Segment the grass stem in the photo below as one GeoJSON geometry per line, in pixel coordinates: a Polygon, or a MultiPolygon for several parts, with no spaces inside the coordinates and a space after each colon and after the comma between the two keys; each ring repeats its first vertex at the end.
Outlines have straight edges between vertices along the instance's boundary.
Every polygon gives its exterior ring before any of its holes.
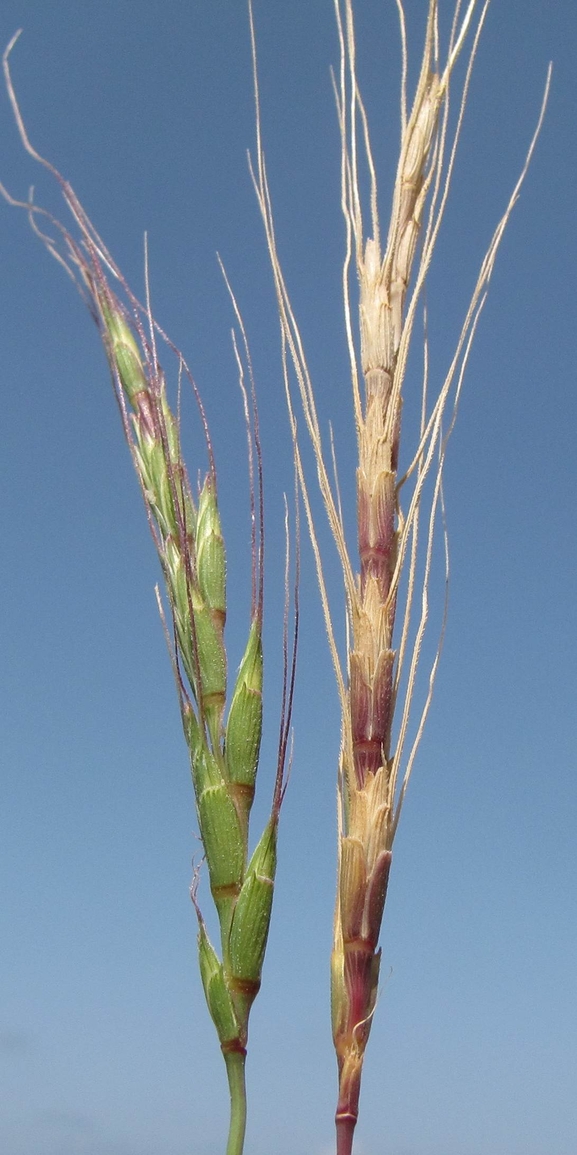
{"type": "Polygon", "coordinates": [[[357,1118],[346,1117],[348,1118],[337,1119],[336,1125],[337,1155],[352,1155],[354,1134],[357,1118]]]}
{"type": "Polygon", "coordinates": [[[241,1051],[225,1052],[225,1060],[229,1085],[230,1097],[230,1123],[226,1155],[243,1155],[247,1110],[245,1072],[246,1054],[241,1051]]]}

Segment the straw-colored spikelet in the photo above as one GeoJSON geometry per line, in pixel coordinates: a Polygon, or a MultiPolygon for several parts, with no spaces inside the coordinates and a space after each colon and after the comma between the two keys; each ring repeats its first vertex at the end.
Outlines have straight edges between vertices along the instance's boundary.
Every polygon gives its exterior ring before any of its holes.
{"type": "Polygon", "coordinates": [[[247,424],[253,531],[252,550],[252,613],[248,639],[226,718],[227,666],[224,633],[226,614],[226,559],[217,498],[216,473],[204,410],[185,363],[154,321],[149,305],[144,309],[132,294],[72,190],[56,170],[33,149],[26,134],[10,78],[8,58],[12,43],[3,57],[6,81],[20,133],[27,151],[54,175],[81,236],[79,240],[47,213],[33,205],[17,202],[0,186],[8,201],[28,209],[34,229],[78,285],[100,330],[164,579],[172,623],[172,641],[166,628],[178,693],[184,734],[189,752],[198,819],[211,890],[220,926],[221,958],[210,941],[197,899],[198,871],[191,892],[199,923],[198,945],[200,971],[207,1004],[216,1028],[227,1069],[231,1099],[231,1117],[227,1155],[242,1155],[246,1116],[244,1073],[250,1009],[259,989],[271,915],[276,864],[278,822],[284,790],[284,770],[293,696],[298,610],[295,602],[295,638],[291,662],[288,653],[288,607],[285,616],[284,659],[285,678],[277,771],[270,818],[249,860],[249,818],[254,796],[261,740],[263,668],[262,637],[263,572],[262,532],[263,518],[259,436],[248,347],[234,298],[251,379],[251,404],[244,386],[242,360],[235,346],[247,424]],[[179,378],[189,376],[197,401],[207,442],[209,469],[195,501],[182,455],[179,424],[168,404],[165,377],[156,352],[159,340],[177,357],[179,378]],[[258,469],[258,510],[255,506],[253,455],[256,450],[258,469]],[[46,219],[56,231],[56,239],[41,232],[38,222],[46,219]],[[111,288],[112,280],[126,303],[111,288]]]}
{"type": "Polygon", "coordinates": [[[402,42],[401,142],[387,243],[381,248],[377,183],[365,110],[358,89],[352,0],[334,0],[341,48],[340,76],[335,86],[342,145],[342,200],[347,240],[343,277],[346,333],[349,349],[358,450],[356,489],[360,571],[357,576],[346,542],[339,495],[330,480],[323,449],[314,392],[278,254],[262,146],[253,34],[257,107],[257,162],[253,177],[264,223],[275,281],[282,333],[286,391],[300,478],[342,708],[342,729],[339,774],[339,853],[331,980],[333,1034],[338,1064],[337,1155],[350,1155],[358,1112],[362,1066],[377,999],[380,956],[378,943],[399,814],[430,702],[440,649],[439,643],[409,749],[405,755],[422,642],[429,615],[428,594],[434,532],[442,502],[441,482],[447,439],[451,429],[470,347],[502,234],[522,183],[541,121],[514,192],[486,253],[453,359],[431,405],[428,399],[428,356],[424,347],[420,432],[403,476],[398,477],[403,383],[414,322],[446,202],[473,62],[488,4],[481,5],[475,26],[476,2],[456,5],[445,65],[440,64],[436,0],[430,0],[421,69],[410,116],[406,97],[407,53],[403,5],[397,0],[402,42]],[[348,654],[342,662],[335,637],[307,483],[301,466],[290,371],[296,379],[314,451],[321,493],[342,563],[346,597],[348,654]],[[451,140],[448,101],[451,75],[468,33],[472,40],[451,140]],[[363,152],[368,174],[371,232],[365,233],[358,153],[363,152]],[[354,337],[351,266],[356,265],[360,350],[354,337]],[[428,502],[424,550],[419,550],[423,502],[428,502]],[[451,402],[454,412],[444,432],[442,417],[451,402]],[[418,580],[422,584],[418,603],[415,594],[418,580]]]}

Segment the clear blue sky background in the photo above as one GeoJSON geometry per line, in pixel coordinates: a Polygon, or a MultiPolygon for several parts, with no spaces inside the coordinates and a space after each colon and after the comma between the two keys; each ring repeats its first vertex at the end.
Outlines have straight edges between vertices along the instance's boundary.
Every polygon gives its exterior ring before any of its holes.
{"type": "MultiPolygon", "coordinates": [[[[430,292],[434,365],[442,371],[482,253],[512,187],[535,123],[549,58],[556,64],[550,106],[530,175],[502,248],[474,353],[448,465],[446,486],[453,573],[448,631],[436,696],[397,841],[383,936],[383,988],[366,1062],[357,1155],[576,1155],[576,1074],[576,598],[576,26],[573,0],[494,0],[481,46],[449,212],[430,292]]],[[[157,568],[96,332],[69,283],[31,234],[24,216],[0,203],[1,476],[0,755],[2,777],[0,1019],[0,1150],[7,1155],[221,1155],[227,1128],[223,1065],[196,974],[194,917],[188,894],[197,823],[172,681],[153,596],[157,568]]],[[[148,229],[155,312],[193,367],[213,428],[228,549],[231,665],[240,658],[248,619],[247,487],[241,412],[229,335],[231,314],[214,255],[223,253],[251,338],[261,409],[267,491],[267,723],[256,822],[262,824],[273,781],[282,587],[282,492],[292,480],[271,280],[245,155],[254,138],[247,17],[242,0],[85,0],[4,0],[0,14],[1,43],[24,26],[12,68],[32,140],[68,176],[136,291],[142,291],[142,234],[148,229]]],[[[261,995],[253,1011],[249,1074],[251,1104],[246,1155],[330,1155],[335,1091],[327,986],[335,859],[334,783],[339,739],[338,710],[307,541],[303,545],[303,617],[293,774],[284,814],[276,906],[261,995]]],[[[333,419],[349,511],[354,461],[339,289],[343,237],[338,188],[339,147],[329,77],[338,49],[330,0],[255,1],[267,154],[281,250],[317,385],[323,422],[333,419]]],[[[383,215],[397,140],[398,38],[393,0],[358,0],[359,56],[383,178],[383,215]]],[[[0,178],[19,196],[34,182],[39,202],[58,205],[49,181],[22,153],[6,99],[0,101],[0,178]]],[[[425,0],[406,0],[414,55],[418,54],[425,0]]],[[[194,470],[198,437],[190,433],[194,470]]]]}

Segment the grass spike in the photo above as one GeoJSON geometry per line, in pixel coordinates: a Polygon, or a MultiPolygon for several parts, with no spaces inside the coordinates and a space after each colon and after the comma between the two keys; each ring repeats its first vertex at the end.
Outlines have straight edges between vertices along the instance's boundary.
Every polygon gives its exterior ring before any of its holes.
{"type": "Polygon", "coordinates": [[[447,581],[449,577],[442,481],[447,442],[454,423],[466,365],[500,241],[528,167],[542,121],[549,84],[525,165],[484,259],[449,369],[431,403],[428,396],[428,352],[425,344],[420,432],[409,469],[398,474],[402,400],[409,350],[450,187],[474,61],[488,6],[472,0],[464,7],[456,0],[447,50],[441,61],[437,0],[429,0],[420,70],[411,109],[407,100],[408,52],[403,0],[396,0],[401,36],[400,149],[385,248],[381,249],[378,186],[367,116],[358,85],[353,0],[333,0],[341,54],[338,75],[333,78],[341,143],[341,201],[345,224],[345,252],[342,277],[345,318],[359,456],[357,475],[358,573],[344,537],[338,488],[329,481],[312,382],[278,253],[262,141],[254,33],[253,62],[257,124],[256,157],[251,169],[273,270],[282,339],[283,373],[299,479],[316,563],[324,615],[342,705],[342,732],[338,774],[338,879],[332,962],[332,1017],[339,1078],[336,1119],[337,1155],[351,1155],[358,1112],[363,1061],[377,999],[380,955],[378,941],[400,811],[430,704],[440,653],[446,611],[414,737],[406,753],[423,640],[429,623],[429,587],[436,527],[442,520],[447,581]],[[312,445],[321,495],[342,564],[347,615],[347,659],[342,662],[335,637],[311,501],[300,455],[293,379],[312,445]],[[449,100],[455,65],[469,43],[454,128],[449,117],[449,100]],[[368,215],[363,210],[364,166],[368,177],[368,215]],[[442,419],[451,405],[453,410],[447,431],[442,419]],[[359,342],[354,316],[357,292],[359,342]]]}
{"type": "MultiPolygon", "coordinates": [[[[262,640],[264,519],[261,451],[252,363],[242,319],[233,295],[249,377],[249,394],[241,382],[248,438],[253,589],[249,638],[228,713],[226,732],[224,722],[227,689],[224,632],[226,613],[226,557],[218,504],[215,464],[205,411],[188,365],[153,316],[145,239],[145,305],[134,295],[68,182],[33,148],[26,131],[10,76],[9,55],[18,37],[14,37],[3,57],[6,84],[23,147],[57,182],[78,234],[74,234],[40,206],[14,198],[0,185],[7,201],[26,210],[36,233],[75,283],[97,325],[107,356],[124,430],[142,492],[148,522],[161,564],[172,621],[172,638],[159,591],[156,595],[176,683],[185,739],[188,747],[201,836],[220,928],[222,959],[210,942],[197,900],[198,871],[191,892],[199,923],[199,966],[208,1009],[215,1024],[228,1074],[231,1108],[227,1155],[242,1155],[246,1123],[245,1067],[250,1007],[259,989],[273,901],[277,831],[285,781],[286,741],[292,710],[296,643],[289,671],[286,660],[286,622],[283,641],[284,684],[277,769],[269,823],[249,862],[249,818],[258,766],[262,720],[262,640]],[[189,379],[197,404],[206,443],[208,469],[195,501],[183,457],[180,436],[180,387],[183,376],[189,379]],[[178,407],[175,415],[168,400],[166,376],[158,358],[161,346],[175,356],[178,370],[178,407]]],[[[237,364],[243,364],[235,344],[237,364]]]]}

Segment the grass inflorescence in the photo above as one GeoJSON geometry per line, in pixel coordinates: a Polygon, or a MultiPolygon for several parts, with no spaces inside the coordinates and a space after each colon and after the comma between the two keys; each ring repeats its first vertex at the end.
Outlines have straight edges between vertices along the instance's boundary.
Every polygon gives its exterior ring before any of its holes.
{"type": "Polygon", "coordinates": [[[424,291],[448,196],[471,76],[489,2],[455,3],[447,47],[442,51],[437,0],[429,0],[421,65],[411,107],[407,96],[408,50],[403,3],[397,0],[402,52],[400,147],[386,234],[381,228],[379,188],[367,113],[360,93],[352,0],[333,0],[342,55],[334,86],[342,148],[341,198],[346,238],[343,278],[345,328],[349,354],[358,459],[356,476],[357,550],[348,545],[338,485],[329,467],[334,445],[325,452],[312,379],[279,257],[261,135],[254,32],[253,51],[257,120],[257,148],[253,176],[273,270],[281,328],[285,386],[299,474],[341,704],[342,727],[338,779],[338,871],[331,973],[332,1030],[338,1065],[337,1155],[350,1155],[358,1113],[363,1061],[378,997],[380,958],[379,938],[391,866],[393,844],[413,764],[431,702],[444,628],[445,612],[422,703],[416,701],[419,665],[429,616],[429,595],[436,531],[440,524],[448,582],[448,558],[444,521],[442,480],[448,438],[453,428],[466,365],[502,236],[528,167],[544,113],[547,91],[525,164],[483,260],[447,375],[434,388],[430,380],[424,291]],[[346,654],[339,653],[311,499],[298,442],[293,382],[297,388],[314,453],[318,483],[342,566],[345,593],[347,636],[346,654]],[[399,455],[407,366],[420,308],[425,316],[417,443],[404,448],[410,465],[399,475],[399,455]],[[449,101],[457,60],[468,53],[455,101],[457,116],[450,117],[449,101]]]}
{"type": "Polygon", "coordinates": [[[198,867],[190,890],[198,920],[199,967],[207,1004],[217,1032],[228,1074],[231,1110],[227,1155],[242,1155],[246,1122],[245,1066],[250,1010],[259,990],[270,923],[276,869],[278,823],[286,784],[285,767],[292,709],[298,625],[298,558],[295,591],[293,652],[288,641],[288,529],[287,534],[287,608],[284,625],[284,685],[276,777],[270,816],[253,852],[249,856],[249,826],[259,760],[263,711],[263,608],[264,524],[260,438],[250,355],[236,301],[231,293],[244,347],[244,360],[234,340],[247,428],[252,532],[252,606],[247,642],[227,708],[227,658],[224,633],[227,607],[225,546],[219,511],[216,467],[204,408],[187,364],[152,316],[146,268],[146,306],[139,303],[66,180],[30,144],[12,84],[8,61],[15,37],[4,55],[5,80],[24,147],[56,179],[76,227],[75,235],[34,203],[17,201],[0,186],[10,203],[26,209],[36,233],[74,281],[89,308],[104,345],[126,437],[142,493],[148,521],[163,574],[170,622],[157,589],[157,597],[171,658],[192,775],[201,840],[220,931],[220,954],[211,943],[198,901],[198,867]],[[166,375],[159,359],[159,346],[177,360],[178,414],[182,381],[187,378],[195,395],[206,444],[208,471],[194,494],[182,452],[179,421],[168,400],[166,375]],[[250,389],[244,385],[244,363],[248,365],[250,389]]]}

